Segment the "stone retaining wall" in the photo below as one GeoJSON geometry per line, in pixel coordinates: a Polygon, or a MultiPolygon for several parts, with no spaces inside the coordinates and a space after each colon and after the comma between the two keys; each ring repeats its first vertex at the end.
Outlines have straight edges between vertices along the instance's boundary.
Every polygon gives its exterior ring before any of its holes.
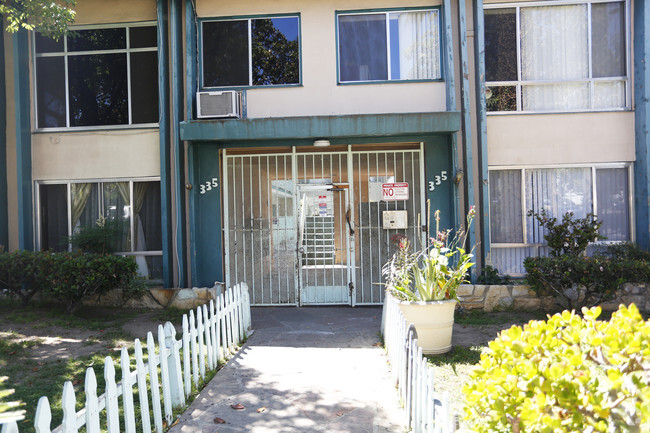
{"type": "Polygon", "coordinates": [[[100,297],[96,296],[84,302],[84,304],[116,307],[135,308],[165,308],[170,307],[182,309],[192,309],[216,299],[219,294],[223,293],[224,289],[224,285],[220,283],[210,288],[165,289],[158,288],[145,290],[132,297],[126,297],[121,290],[112,290],[100,297]]]}
{"type": "MultiPolygon", "coordinates": [[[[462,307],[469,310],[477,309],[488,311],[511,309],[520,310],[536,310],[553,311],[560,308],[552,296],[540,297],[526,285],[461,285],[457,292],[462,307]]],[[[650,311],[650,294],[648,289],[650,284],[628,284],[618,293],[616,298],[601,305],[604,310],[616,310],[621,303],[626,304],[635,303],[640,310],[650,311]]]]}
{"type": "MultiPolygon", "coordinates": [[[[555,303],[554,297],[540,297],[526,285],[461,285],[457,292],[462,307],[468,310],[475,310],[494,311],[511,309],[518,310],[532,310],[555,311],[562,308],[555,303]]],[[[223,284],[218,284],[211,288],[173,289],[152,289],[146,290],[132,298],[125,298],[121,290],[114,290],[99,298],[97,297],[85,302],[87,304],[109,306],[121,306],[129,308],[159,308],[174,307],[184,309],[194,308],[216,298],[223,290],[223,284]]],[[[604,310],[616,310],[621,303],[628,304],[635,303],[640,310],[650,311],[650,284],[626,284],[615,299],[601,305],[604,310]]]]}

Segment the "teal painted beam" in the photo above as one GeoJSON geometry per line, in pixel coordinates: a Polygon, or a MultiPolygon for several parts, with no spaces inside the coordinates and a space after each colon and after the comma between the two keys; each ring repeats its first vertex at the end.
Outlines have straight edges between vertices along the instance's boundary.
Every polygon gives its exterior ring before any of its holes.
{"type": "MultiPolygon", "coordinates": [[[[475,203],[474,193],[475,195],[474,175],[472,131],[470,97],[471,92],[469,80],[469,62],[467,36],[467,17],[465,0],[459,0],[459,33],[461,60],[461,104],[462,122],[463,160],[463,165],[465,184],[465,207],[467,212],[475,203]]],[[[476,230],[476,224],[473,224],[468,232],[468,237],[469,247],[476,245],[477,241],[476,230]]],[[[472,267],[470,275],[473,283],[476,279],[476,267],[472,267]]]]}
{"type": "Polygon", "coordinates": [[[170,154],[170,130],[169,115],[170,107],[169,84],[169,58],[168,35],[168,0],[157,0],[157,33],[158,55],[158,79],[159,101],[159,132],[160,154],[161,200],[161,215],[164,287],[173,287],[173,254],[172,231],[172,200],[171,179],[169,175],[171,171],[170,154]]]}
{"type": "Polygon", "coordinates": [[[18,216],[18,249],[33,250],[34,246],[33,225],[33,200],[31,158],[31,138],[30,105],[29,39],[27,30],[22,29],[13,35],[14,81],[14,93],[16,136],[17,178],[18,216]]]}
{"type": "Polygon", "coordinates": [[[221,282],[225,281],[223,270],[223,259],[222,220],[220,172],[220,163],[219,146],[209,143],[192,143],[189,147],[189,177],[194,187],[188,192],[190,213],[190,252],[192,268],[192,287],[212,287],[215,282],[221,282]],[[211,189],[203,188],[203,195],[200,185],[209,185],[211,189]]]}
{"type": "Polygon", "coordinates": [[[198,82],[197,78],[198,74],[197,51],[197,29],[196,12],[193,1],[185,1],[185,20],[186,56],[185,64],[187,65],[186,72],[186,119],[195,119],[194,113],[195,107],[194,101],[198,86],[198,82]]]}
{"type": "Polygon", "coordinates": [[[634,173],[635,179],[635,203],[636,239],[638,244],[646,250],[650,250],[650,136],[647,131],[650,126],[650,69],[647,63],[650,57],[650,9],[645,1],[637,1],[634,5],[634,77],[635,109],[635,137],[636,157],[634,173]]]}
{"type": "Polygon", "coordinates": [[[270,118],[211,121],[196,121],[182,122],[180,126],[181,139],[187,141],[233,141],[330,138],[345,137],[377,137],[393,135],[415,135],[457,132],[460,128],[460,112],[440,112],[438,113],[420,113],[398,114],[329,116],[270,118]]]}
{"type": "Polygon", "coordinates": [[[446,103],[447,111],[456,111],[456,92],[454,67],[453,40],[451,5],[451,0],[443,0],[442,13],[443,13],[444,37],[444,58],[443,62],[446,87],[446,103]]]}
{"type": "Polygon", "coordinates": [[[6,109],[7,105],[6,94],[5,60],[4,37],[5,32],[0,30],[0,84],[0,114],[0,245],[0,249],[8,250],[8,207],[7,158],[6,154],[7,150],[7,136],[6,131],[7,127],[6,116],[6,109]]]}
{"type": "Polygon", "coordinates": [[[170,33],[171,79],[171,139],[173,182],[172,188],[174,193],[173,205],[175,216],[173,231],[175,254],[175,263],[177,271],[175,284],[179,287],[186,287],[188,283],[187,277],[186,232],[185,197],[185,151],[180,135],[179,126],[182,120],[184,104],[183,81],[183,0],[170,0],[170,33]]]}
{"type": "Polygon", "coordinates": [[[489,184],[487,138],[486,100],[485,93],[485,36],[483,0],[474,0],[473,4],[474,26],[474,54],[475,76],[475,95],[477,111],[476,115],[477,127],[477,144],[478,152],[477,156],[480,175],[479,189],[479,202],[478,209],[480,216],[481,257],[481,267],[485,266],[487,257],[489,257],[491,244],[490,235],[489,200],[489,184]]]}

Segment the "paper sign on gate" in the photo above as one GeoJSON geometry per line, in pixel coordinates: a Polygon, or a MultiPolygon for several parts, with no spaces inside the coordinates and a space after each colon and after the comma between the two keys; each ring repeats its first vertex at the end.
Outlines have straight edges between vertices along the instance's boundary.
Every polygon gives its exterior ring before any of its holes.
{"type": "Polygon", "coordinates": [[[382,183],[382,190],[383,200],[386,201],[409,200],[409,186],[407,182],[400,183],[382,183]]]}

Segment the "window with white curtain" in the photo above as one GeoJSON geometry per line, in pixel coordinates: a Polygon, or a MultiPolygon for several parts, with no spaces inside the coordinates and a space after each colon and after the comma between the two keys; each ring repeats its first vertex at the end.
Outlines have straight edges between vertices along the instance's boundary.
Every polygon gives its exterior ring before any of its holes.
{"type": "Polygon", "coordinates": [[[488,87],[487,110],[495,112],[519,111],[538,112],[579,111],[611,109],[625,109],[629,104],[628,97],[626,5],[624,1],[606,2],[584,2],[573,4],[551,5],[529,5],[513,7],[488,6],[485,11],[485,39],[486,83],[488,87]]]}
{"type": "Polygon", "coordinates": [[[529,210],[538,213],[544,208],[552,216],[559,219],[567,212],[573,212],[576,218],[582,218],[593,212],[603,223],[599,232],[607,238],[604,242],[631,241],[631,202],[629,196],[629,164],[606,166],[558,167],[548,168],[522,168],[490,169],[489,174],[491,249],[492,266],[496,267],[502,274],[517,275],[524,275],[523,259],[527,257],[547,254],[544,237],[544,230],[534,218],[526,216],[529,210]]]}
{"type": "Polygon", "coordinates": [[[441,78],[440,46],[440,21],[438,8],[428,10],[419,10],[361,13],[340,13],[337,17],[338,30],[339,82],[355,82],[405,80],[433,80],[441,78]]]}
{"type": "Polygon", "coordinates": [[[41,183],[38,188],[39,200],[39,213],[40,249],[45,250],[64,251],[72,248],[69,242],[70,237],[84,227],[91,227],[109,221],[115,222],[116,231],[110,242],[117,255],[133,256],[137,264],[141,276],[154,280],[162,280],[162,250],[161,201],[160,182],[156,180],[121,180],[119,181],[99,181],[56,183],[41,183]]]}

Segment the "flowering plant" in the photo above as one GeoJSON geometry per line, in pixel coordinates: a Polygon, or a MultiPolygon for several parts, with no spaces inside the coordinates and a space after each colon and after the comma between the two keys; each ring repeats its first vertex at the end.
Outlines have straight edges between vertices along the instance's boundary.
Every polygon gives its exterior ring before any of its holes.
{"type": "Polygon", "coordinates": [[[392,295],[401,300],[414,302],[421,301],[425,302],[452,299],[457,299],[456,291],[460,284],[467,282],[467,273],[474,264],[471,260],[473,256],[472,251],[467,252],[464,248],[469,228],[475,216],[475,210],[472,206],[467,216],[467,230],[458,230],[454,236],[450,238],[451,230],[439,231],[440,211],[435,211],[436,227],[436,238],[430,238],[429,245],[416,252],[410,252],[410,243],[404,235],[393,235],[392,240],[398,249],[390,260],[383,266],[382,273],[385,278],[387,289],[392,295]]]}

